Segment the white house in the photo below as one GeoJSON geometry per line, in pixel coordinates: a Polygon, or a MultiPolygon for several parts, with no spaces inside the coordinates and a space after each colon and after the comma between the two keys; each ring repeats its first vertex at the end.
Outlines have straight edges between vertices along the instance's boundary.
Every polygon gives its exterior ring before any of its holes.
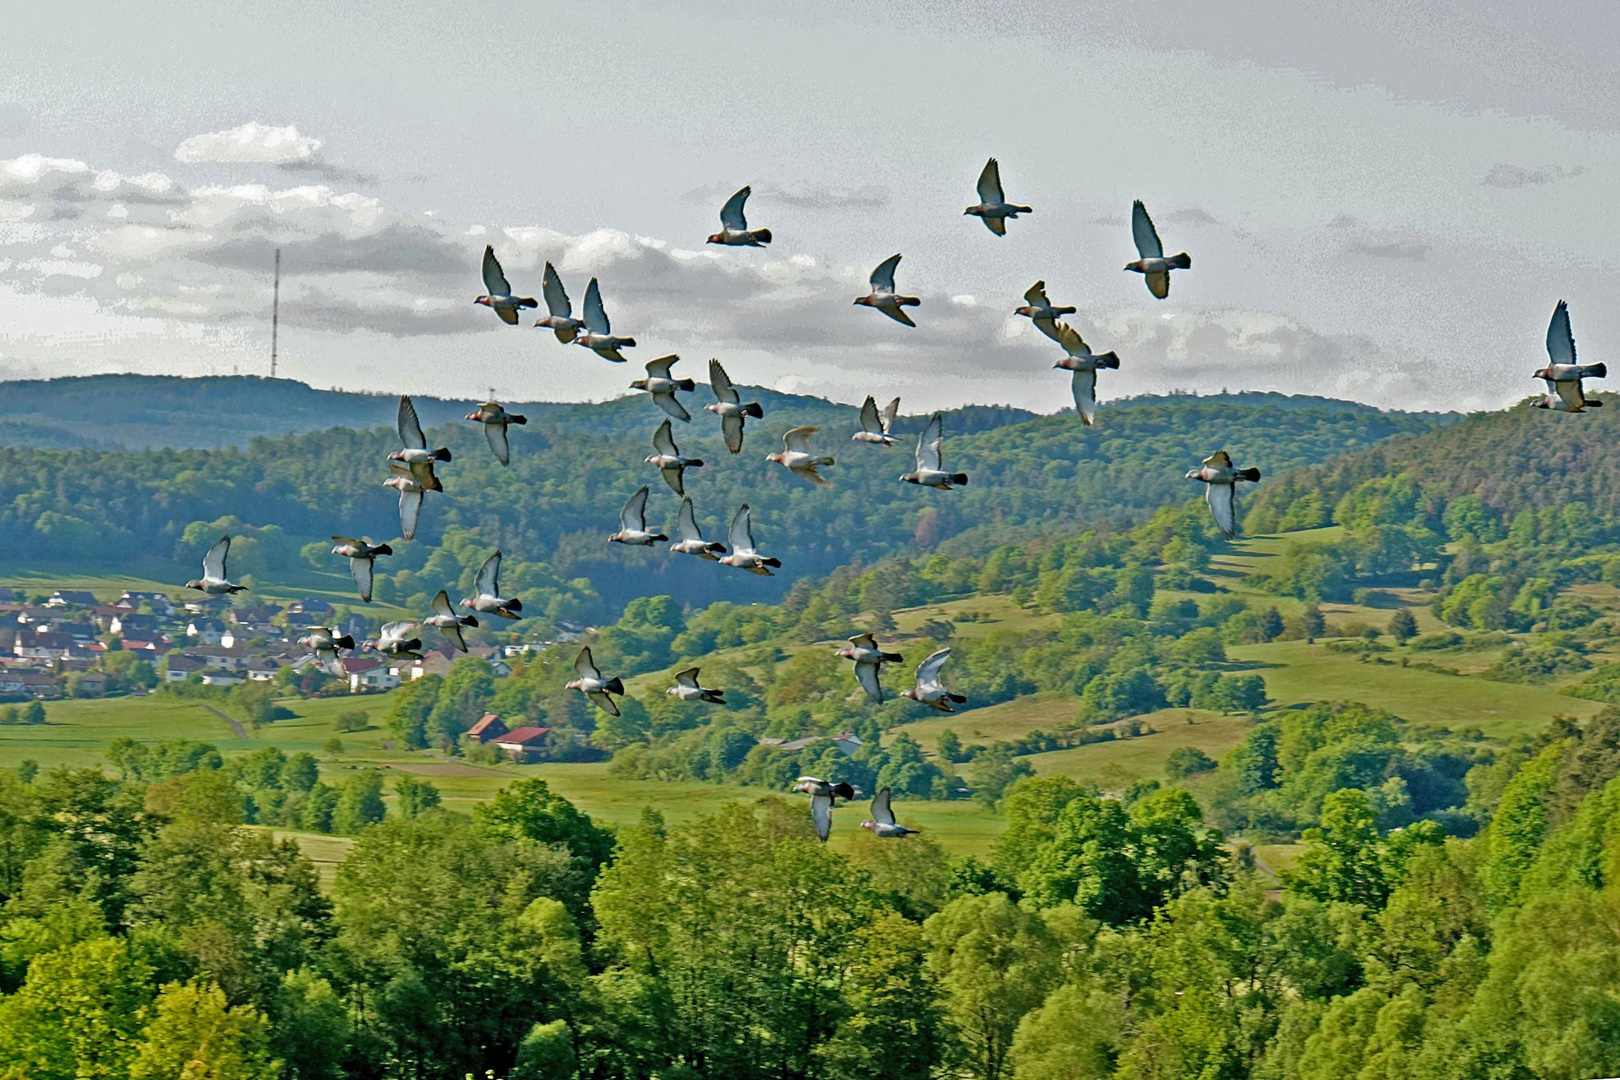
{"type": "Polygon", "coordinates": [[[370,657],[351,657],[341,660],[347,673],[351,693],[358,693],[367,690],[388,690],[400,685],[401,680],[396,670],[378,659],[370,657]]]}

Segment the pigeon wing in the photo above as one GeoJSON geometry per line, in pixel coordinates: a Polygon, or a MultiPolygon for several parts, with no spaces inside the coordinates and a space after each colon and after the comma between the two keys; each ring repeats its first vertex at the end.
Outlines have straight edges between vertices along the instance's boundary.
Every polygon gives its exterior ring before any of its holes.
{"type": "Polygon", "coordinates": [[[992,157],[987,162],[977,182],[977,192],[982,205],[1002,205],[1004,198],[997,159],[992,157]]]}
{"type": "Polygon", "coordinates": [[[720,211],[721,222],[725,229],[736,232],[742,232],[747,230],[744,207],[751,192],[751,186],[744,186],[729,198],[720,211]]]}
{"type": "Polygon", "coordinates": [[[889,434],[899,411],[900,403],[900,398],[896,396],[884,409],[882,415],[882,433],[889,434]]]}
{"type": "Polygon", "coordinates": [[[423,493],[420,489],[414,490],[406,489],[400,491],[399,502],[399,511],[402,538],[412,541],[417,530],[423,501],[423,493]]]}
{"type": "Polygon", "coordinates": [[[678,355],[672,354],[651,360],[645,364],[645,369],[651,378],[671,379],[671,365],[680,359],[678,355]]]}
{"type": "Polygon", "coordinates": [[[860,425],[863,431],[874,434],[882,434],[883,427],[874,398],[869,394],[862,405],[860,411],[860,425]]]}
{"type": "Polygon", "coordinates": [[[434,614],[440,616],[454,617],[455,613],[452,607],[446,590],[441,589],[433,598],[430,604],[431,609],[434,614]]]}
{"type": "Polygon", "coordinates": [[[1566,301],[1560,300],[1556,306],[1548,329],[1546,342],[1548,354],[1554,364],[1576,364],[1576,351],[1571,329],[1567,305],[1566,301]]]}
{"type": "Polygon", "coordinates": [[[931,687],[939,685],[942,667],[950,655],[950,648],[945,648],[937,651],[925,659],[918,667],[916,673],[916,682],[919,687],[931,687]]]}
{"type": "Polygon", "coordinates": [[[695,521],[695,512],[691,498],[683,498],[678,510],[676,527],[678,540],[683,542],[690,541],[702,541],[701,533],[695,521]]]}
{"type": "Polygon", "coordinates": [[[426,449],[426,439],[410,396],[402,395],[399,403],[397,427],[403,446],[408,449],[426,449]]]}
{"type": "Polygon", "coordinates": [[[358,594],[363,602],[371,603],[373,591],[374,571],[374,560],[369,557],[350,559],[351,574],[357,589],[358,594]]]}
{"type": "Polygon", "coordinates": [[[649,491],[647,486],[643,485],[625,503],[620,515],[621,529],[627,531],[645,531],[645,509],[649,491]]]}
{"type": "Polygon", "coordinates": [[[1053,340],[1061,343],[1061,336],[1067,324],[1059,324],[1054,319],[1037,317],[1031,321],[1041,333],[1053,340]]]}
{"type": "Polygon", "coordinates": [[[1088,426],[1092,424],[1096,413],[1096,392],[1097,374],[1095,370],[1075,370],[1072,374],[1072,382],[1071,387],[1076,409],[1084,424],[1088,426]]]}
{"type": "Polygon", "coordinates": [[[596,278],[592,278],[588,284],[584,303],[583,320],[588,331],[592,334],[609,335],[612,331],[601,299],[599,286],[596,278]]]}
{"type": "Polygon", "coordinates": [[[653,448],[661,455],[673,457],[679,456],[679,452],[673,440],[671,422],[666,419],[655,431],[652,441],[653,448]]]}
{"type": "Polygon", "coordinates": [[[740,452],[743,440],[744,420],[741,415],[728,415],[721,418],[721,423],[723,438],[730,452],[735,454],[740,452]]]}
{"type": "Polygon", "coordinates": [[[855,666],[855,672],[857,679],[865,693],[875,702],[881,704],[884,700],[883,691],[881,687],[879,675],[879,665],[874,662],[858,662],[855,666]]]}
{"type": "Polygon", "coordinates": [[[1206,500],[1216,523],[1223,535],[1228,539],[1233,539],[1236,529],[1235,484],[1212,484],[1206,484],[1206,500]]]}
{"type": "Polygon", "coordinates": [[[1139,199],[1133,203],[1132,218],[1132,229],[1135,245],[1141,258],[1161,258],[1163,254],[1163,247],[1152,221],[1144,205],[1139,199]]]}
{"type": "Polygon", "coordinates": [[[498,581],[502,557],[501,552],[497,549],[484,563],[478,573],[474,585],[475,595],[479,596],[500,598],[498,581]]]}
{"type": "Polygon", "coordinates": [[[942,417],[937,411],[931,418],[919,438],[916,451],[916,462],[920,470],[942,471],[942,417]]]}
{"type": "Polygon", "coordinates": [[[1027,291],[1023,295],[1027,305],[1038,308],[1045,308],[1051,306],[1045,288],[1044,279],[1037,282],[1027,291]]]}
{"type": "Polygon", "coordinates": [[[891,806],[891,795],[889,787],[883,787],[874,798],[871,804],[871,811],[873,820],[881,824],[894,825],[895,821],[891,806]]]}
{"type": "Polygon", "coordinates": [[[459,651],[468,652],[459,622],[440,626],[441,634],[459,651]]]}
{"type": "Polygon", "coordinates": [[[1145,280],[1148,288],[1152,295],[1159,299],[1167,298],[1169,290],[1170,280],[1168,271],[1157,271],[1145,275],[1145,280]]]}
{"type": "Polygon", "coordinates": [[[902,255],[895,254],[886,259],[876,267],[872,273],[869,280],[871,286],[874,291],[891,293],[895,292],[894,274],[902,255]]]}
{"type": "Polygon", "coordinates": [[[877,650],[878,648],[874,635],[870,633],[865,633],[846,639],[857,648],[873,650],[877,650]]]}
{"type": "Polygon", "coordinates": [[[677,673],[675,676],[676,683],[681,686],[693,689],[699,688],[699,684],[697,678],[700,668],[689,668],[677,673]]]}
{"type": "Polygon", "coordinates": [[[487,423],[483,425],[486,440],[497,460],[504,466],[508,466],[510,459],[508,425],[500,423],[487,423]]]}
{"type": "Polygon", "coordinates": [[[582,648],[574,663],[574,669],[578,678],[602,681],[601,673],[594,663],[590,647],[586,646],[582,648]]]}
{"type": "Polygon", "coordinates": [[[709,366],[709,375],[711,388],[717,400],[732,404],[740,404],[740,398],[729,377],[717,359],[711,359],[709,366]]]}
{"type": "Polygon", "coordinates": [[[656,392],[651,395],[655,404],[668,415],[684,422],[690,422],[690,415],[684,407],[672,392],[656,392]]]}
{"type": "Polygon", "coordinates": [[[567,318],[571,316],[571,302],[560,279],[551,263],[547,262],[545,266],[542,289],[549,315],[567,318]]]}
{"type": "Polygon", "coordinates": [[[754,551],[754,541],[751,531],[751,513],[748,505],[743,503],[734,516],[728,530],[728,540],[733,551],[754,551]]]}
{"type": "Polygon", "coordinates": [[[407,635],[415,629],[416,624],[409,621],[398,621],[385,624],[381,629],[380,635],[384,640],[403,641],[407,635]]]}
{"type": "Polygon", "coordinates": [[[823,842],[827,841],[830,835],[833,804],[833,798],[829,795],[818,795],[811,796],[811,812],[817,836],[823,842]]]}
{"type": "Polygon", "coordinates": [[[1572,408],[1578,410],[1583,409],[1585,402],[1581,380],[1565,381],[1555,383],[1545,380],[1549,387],[1572,408]]]}
{"type": "Polygon", "coordinates": [[[984,216],[981,219],[989,231],[999,236],[1006,236],[1006,223],[1005,218],[997,216],[984,216]]]}
{"type": "Polygon", "coordinates": [[[482,274],[487,294],[493,297],[502,297],[511,295],[511,288],[499,262],[496,257],[492,246],[486,245],[482,263],[482,274]]]}
{"type": "Polygon", "coordinates": [[[809,453],[809,438],[819,432],[820,427],[816,425],[807,425],[794,428],[784,433],[783,438],[784,447],[787,451],[805,453],[809,453]]]}
{"type": "Polygon", "coordinates": [[[666,467],[660,467],[660,474],[668,486],[675,494],[684,496],[684,470],[682,466],[666,467]]]}
{"type": "Polygon", "coordinates": [[[613,716],[620,716],[620,711],[608,694],[602,691],[589,691],[586,696],[599,708],[613,716]]]}
{"type": "Polygon", "coordinates": [[[211,547],[203,558],[204,580],[227,580],[226,562],[231,541],[231,536],[224,536],[211,547]]]}
{"type": "Polygon", "coordinates": [[[1074,357],[1088,357],[1092,355],[1090,348],[1076,331],[1069,325],[1065,323],[1057,326],[1057,335],[1055,339],[1064,350],[1067,355],[1074,357]]]}

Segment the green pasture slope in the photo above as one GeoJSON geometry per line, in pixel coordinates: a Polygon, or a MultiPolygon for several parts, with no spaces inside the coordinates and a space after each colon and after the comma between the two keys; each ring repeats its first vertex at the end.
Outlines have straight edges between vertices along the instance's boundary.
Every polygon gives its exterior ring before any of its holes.
{"type": "MultiPolygon", "coordinates": [[[[45,727],[0,727],[0,765],[32,759],[44,766],[97,763],[108,741],[119,736],[145,740],[184,737],[214,742],[228,757],[268,745],[316,753],[328,780],[340,781],[356,768],[424,776],[440,787],[449,808],[466,811],[517,777],[538,776],[605,823],[630,823],[648,806],[679,822],[729,799],[752,803],[773,794],[756,788],[622,779],[608,776],[606,764],[476,765],[426,752],[405,752],[393,746],[381,724],[392,700],[390,694],[283,703],[296,715],[241,737],[201,703],[162,696],[50,703],[45,727]],[[365,710],[373,722],[368,730],[342,735],[343,752],[325,753],[339,712],[365,710]]],[[[1330,635],[1319,642],[1288,641],[1229,647],[1229,670],[1255,672],[1265,680],[1275,711],[1311,701],[1356,700],[1390,710],[1414,722],[1478,728],[1495,740],[1533,733],[1556,712],[1584,718],[1601,705],[1561,694],[1559,685],[1503,684],[1478,676],[1500,649],[1432,653],[1397,647],[1366,657],[1329,648],[1333,634],[1386,625],[1395,606],[1410,606],[1425,633],[1440,628],[1424,606],[1429,597],[1410,589],[1374,593],[1366,605],[1324,604],[1330,635]]],[[[1147,733],[1027,757],[1038,775],[1064,774],[1117,792],[1139,779],[1161,776],[1166,757],[1178,747],[1195,747],[1216,758],[1243,739],[1254,718],[1171,708],[1139,718],[1147,733]]],[[[942,730],[951,729],[966,743],[1013,739],[1037,730],[1057,731],[1073,723],[1079,703],[1062,695],[1040,694],[947,716],[924,712],[902,728],[932,753],[942,730]]],[[[1004,596],[978,596],[896,613],[900,645],[930,619],[950,619],[962,638],[1055,625],[1057,616],[1030,613],[1004,596]]],[[[1260,609],[1275,605],[1287,616],[1303,605],[1257,591],[1250,578],[1293,544],[1331,538],[1334,528],[1240,540],[1216,560],[1209,579],[1217,588],[1260,609]]],[[[900,805],[900,815],[952,851],[982,854],[1001,827],[1001,819],[974,802],[912,802],[900,805]]],[[[50,587],[88,588],[100,595],[154,585],[140,578],[51,578],[50,587]]],[[[299,836],[314,858],[328,864],[346,848],[342,839],[299,836]]],[[[657,692],[661,675],[631,679],[632,693],[657,692]]],[[[854,827],[864,807],[842,811],[839,828],[854,827]]],[[[11,575],[0,583],[34,582],[45,592],[45,577],[11,575]]],[[[795,651],[817,646],[794,642],[783,645],[795,651]]],[[[1616,597],[1586,597],[1591,601],[1615,604],[1616,597]]]]}

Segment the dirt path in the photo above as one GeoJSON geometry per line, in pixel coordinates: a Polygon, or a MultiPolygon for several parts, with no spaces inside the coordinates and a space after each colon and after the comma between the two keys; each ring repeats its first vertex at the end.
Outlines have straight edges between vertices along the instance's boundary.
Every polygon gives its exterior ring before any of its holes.
{"type": "Polygon", "coordinates": [[[211,705],[204,704],[202,707],[230,726],[238,739],[248,740],[250,737],[241,723],[211,705]]]}

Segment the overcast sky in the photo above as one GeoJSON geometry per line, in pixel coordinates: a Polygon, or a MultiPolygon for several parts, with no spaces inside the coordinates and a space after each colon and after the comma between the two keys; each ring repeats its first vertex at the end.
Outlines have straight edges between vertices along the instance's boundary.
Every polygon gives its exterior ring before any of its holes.
{"type": "Polygon", "coordinates": [[[1494,408],[1533,392],[1553,303],[1568,299],[1582,360],[1620,360],[1620,93],[1613,78],[1620,18],[1612,3],[1514,4],[1475,0],[1341,2],[1316,21],[1297,0],[1230,5],[1203,2],[847,3],[330,4],[81,3],[69,28],[48,5],[10,10],[0,45],[0,377],[113,372],[229,373],[267,370],[272,251],[283,248],[281,373],[322,387],[555,400],[616,396],[652,357],[676,351],[693,377],[718,356],[738,381],[850,400],[901,393],[908,412],[975,400],[1054,410],[1069,400],[1056,348],[1010,311],[1039,277],[1096,351],[1117,350],[1123,367],[1102,376],[1102,398],[1175,389],[1262,389],[1329,394],[1400,408],[1494,408]],[[493,243],[517,292],[538,295],[543,262],[555,262],[577,306],[596,275],[615,329],[640,341],[620,366],[475,306],[483,244],[493,243]],[[1160,303],[1129,273],[1131,199],[1146,201],[1168,249],[1194,256],[1160,303]],[[962,213],[987,156],[998,156],[1009,198],[1035,208],[999,239],[962,213]],[[912,330],[853,304],[874,264],[898,250],[900,287],[924,298],[912,330]],[[726,195],[751,182],[750,224],[776,233],[768,250],[705,248],[726,195]]]}

